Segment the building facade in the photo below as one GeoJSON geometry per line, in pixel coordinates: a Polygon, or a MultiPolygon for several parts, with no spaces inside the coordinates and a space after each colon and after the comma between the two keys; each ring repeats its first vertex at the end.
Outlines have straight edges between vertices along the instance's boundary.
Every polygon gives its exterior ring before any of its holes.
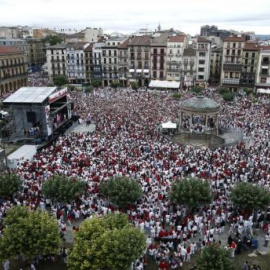
{"type": "Polygon", "coordinates": [[[197,65],[196,67],[197,60],[196,53],[196,49],[190,47],[185,49],[184,48],[183,57],[183,67],[182,71],[183,77],[184,79],[182,84],[184,88],[188,89],[194,86],[195,84],[196,79],[196,75],[197,65]]]}
{"type": "Polygon", "coordinates": [[[128,60],[129,73],[128,75],[130,84],[132,82],[139,84],[137,85],[139,86],[148,86],[150,79],[151,56],[151,37],[149,36],[136,36],[131,39],[131,40],[128,47],[128,55],[129,59],[128,60]]]}
{"type": "Polygon", "coordinates": [[[258,60],[258,66],[256,74],[255,84],[256,88],[263,88],[267,89],[270,88],[270,47],[269,45],[267,46],[261,46],[259,51],[258,60]]]}
{"type": "Polygon", "coordinates": [[[118,82],[118,46],[124,42],[127,38],[125,37],[112,37],[106,41],[104,46],[102,48],[102,57],[103,77],[103,86],[110,86],[113,80],[117,80],[118,82]]]}
{"type": "Polygon", "coordinates": [[[2,96],[5,93],[16,91],[19,88],[27,85],[27,81],[28,77],[26,57],[24,52],[13,46],[12,47],[8,46],[0,46],[0,92],[2,96]]]}
{"type": "Polygon", "coordinates": [[[183,82],[184,79],[183,74],[183,56],[184,50],[187,46],[187,39],[185,35],[176,35],[178,36],[173,36],[169,37],[167,44],[167,49],[166,53],[167,61],[167,70],[166,79],[170,81],[178,81],[183,82]]]}
{"type": "Polygon", "coordinates": [[[207,39],[198,36],[197,41],[197,49],[196,53],[197,63],[196,68],[197,66],[196,75],[196,84],[198,84],[205,87],[209,80],[210,74],[210,67],[211,47],[211,43],[212,42],[207,39]]]}
{"type": "Polygon", "coordinates": [[[93,79],[97,80],[101,80],[102,81],[103,72],[102,65],[102,47],[106,44],[104,43],[94,43],[93,45],[92,52],[93,70],[93,79]]]}
{"type": "Polygon", "coordinates": [[[61,75],[66,76],[67,76],[66,59],[66,45],[64,44],[58,44],[56,45],[47,47],[46,50],[46,58],[48,74],[51,80],[51,82],[53,77],[61,75]]]}
{"type": "Polygon", "coordinates": [[[235,91],[239,88],[242,68],[243,49],[245,45],[245,38],[240,35],[236,35],[238,36],[231,36],[224,39],[223,48],[222,70],[221,71],[221,84],[226,87],[233,91],[235,91]]]}
{"type": "Polygon", "coordinates": [[[216,47],[218,48],[213,48],[211,49],[210,66],[210,71],[209,84],[212,85],[219,85],[220,83],[221,70],[222,60],[222,48],[220,47],[216,47]]]}
{"type": "MultiPolygon", "coordinates": [[[[86,70],[85,53],[85,49],[90,45],[89,43],[81,42],[77,42],[75,43],[67,43],[66,48],[66,70],[69,82],[73,84],[81,84],[85,82],[86,82],[86,70]]],[[[89,72],[91,73],[91,69],[89,72]]]]}
{"type": "Polygon", "coordinates": [[[121,87],[126,87],[128,84],[128,47],[130,40],[131,39],[127,39],[127,40],[118,46],[118,67],[119,83],[121,87]]]}
{"type": "Polygon", "coordinates": [[[45,45],[42,41],[41,39],[33,38],[30,38],[26,39],[27,43],[29,46],[29,65],[33,72],[36,71],[40,70],[43,65],[45,64],[46,60],[46,56],[45,45]]]}
{"type": "Polygon", "coordinates": [[[89,44],[84,50],[85,58],[85,73],[86,77],[85,79],[87,83],[91,83],[93,74],[93,44],[89,44]]]}

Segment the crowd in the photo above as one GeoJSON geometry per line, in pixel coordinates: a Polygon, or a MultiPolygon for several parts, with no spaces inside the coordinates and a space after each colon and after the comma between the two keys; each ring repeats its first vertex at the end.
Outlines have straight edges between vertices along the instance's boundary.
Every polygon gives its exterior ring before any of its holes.
{"type": "MultiPolygon", "coordinates": [[[[74,113],[81,116],[81,121],[90,121],[96,124],[96,132],[74,133],[60,136],[55,144],[35,155],[32,162],[26,161],[17,167],[16,172],[24,181],[23,190],[18,193],[14,201],[18,205],[24,205],[32,209],[40,208],[44,210],[46,205],[51,207],[57,219],[64,235],[66,226],[72,226],[72,221],[90,217],[94,214],[101,215],[119,210],[99,195],[99,183],[116,175],[130,177],[141,183],[144,195],[140,202],[127,210],[130,221],[148,235],[147,242],[149,255],[154,259],[161,269],[174,269],[191,260],[193,254],[210,243],[216,242],[216,236],[224,233],[224,228],[227,223],[230,227],[229,233],[235,239],[228,244],[233,256],[237,246],[237,239],[245,237],[248,242],[252,236],[253,225],[258,223],[265,233],[270,232],[270,208],[257,215],[249,215],[234,208],[229,198],[231,189],[238,181],[251,182],[270,190],[270,179],[269,118],[270,108],[267,97],[260,96],[255,103],[245,97],[238,98],[233,105],[224,104],[218,93],[211,91],[204,93],[220,103],[222,108],[219,120],[220,127],[224,129],[241,129],[244,140],[231,147],[221,147],[214,150],[206,148],[195,148],[174,143],[162,136],[158,130],[161,123],[168,121],[177,122],[179,101],[172,98],[171,92],[155,93],[144,91],[99,89],[91,93],[71,93],[70,98],[75,102],[74,113]],[[172,207],[168,198],[168,193],[174,180],[188,177],[188,176],[210,181],[214,199],[210,206],[197,208],[196,214],[190,214],[185,207],[172,207]],[[42,182],[54,174],[78,177],[87,183],[87,193],[73,204],[63,205],[60,211],[41,195],[42,182]],[[244,143],[251,139],[255,142],[251,145],[244,143]]],[[[0,219],[4,216],[6,211],[11,207],[11,201],[1,202],[0,219]]],[[[143,269],[143,258],[134,263],[134,269],[143,269]]],[[[182,98],[192,97],[192,93],[183,93],[182,98]]]]}

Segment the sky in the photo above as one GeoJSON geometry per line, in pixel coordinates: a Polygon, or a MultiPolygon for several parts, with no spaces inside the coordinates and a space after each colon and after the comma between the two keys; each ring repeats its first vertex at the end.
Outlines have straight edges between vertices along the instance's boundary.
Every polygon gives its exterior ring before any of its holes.
{"type": "Polygon", "coordinates": [[[243,31],[253,31],[257,34],[270,34],[270,0],[259,0],[253,1],[241,0],[154,0],[77,0],[0,0],[0,26],[7,26],[26,25],[34,27],[47,27],[61,29],[83,29],[86,27],[99,27],[103,28],[105,33],[118,32],[125,34],[134,32],[141,28],[148,28],[154,31],[160,23],[162,29],[166,29],[173,28],[192,35],[199,34],[201,25],[216,25],[220,29],[243,31]]]}

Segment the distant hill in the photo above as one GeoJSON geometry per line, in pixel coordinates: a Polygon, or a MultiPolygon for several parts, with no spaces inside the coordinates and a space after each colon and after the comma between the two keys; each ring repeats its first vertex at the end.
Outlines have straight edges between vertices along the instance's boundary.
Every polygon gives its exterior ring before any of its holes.
{"type": "Polygon", "coordinates": [[[257,39],[257,38],[261,40],[269,40],[270,38],[270,34],[268,35],[255,35],[255,39],[257,39]]]}

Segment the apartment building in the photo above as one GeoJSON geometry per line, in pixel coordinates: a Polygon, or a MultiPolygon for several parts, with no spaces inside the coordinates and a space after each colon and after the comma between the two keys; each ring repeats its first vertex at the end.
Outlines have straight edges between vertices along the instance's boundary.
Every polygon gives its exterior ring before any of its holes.
{"type": "Polygon", "coordinates": [[[25,53],[18,48],[11,46],[0,46],[0,91],[1,95],[8,92],[15,91],[21,87],[27,85],[28,74],[27,69],[27,65],[25,53]]]}
{"type": "Polygon", "coordinates": [[[106,41],[105,40],[105,44],[102,48],[102,55],[103,75],[103,86],[108,86],[111,84],[113,80],[117,80],[118,82],[118,46],[122,44],[127,38],[125,37],[111,37],[111,38],[106,41]]]}
{"type": "Polygon", "coordinates": [[[243,63],[242,68],[240,80],[240,85],[243,87],[248,87],[253,88],[255,84],[255,80],[258,62],[259,49],[259,45],[255,42],[247,41],[244,46],[243,50],[242,65],[243,63]]]}
{"type": "Polygon", "coordinates": [[[93,70],[93,79],[100,80],[102,80],[103,73],[102,64],[102,47],[106,44],[104,43],[94,43],[93,45],[92,52],[93,70]]]}
{"type": "Polygon", "coordinates": [[[118,46],[118,67],[119,83],[121,87],[126,87],[128,84],[128,47],[130,40],[131,39],[128,39],[118,46]]]}
{"type": "Polygon", "coordinates": [[[244,37],[240,35],[235,35],[237,36],[231,36],[224,39],[223,48],[222,70],[221,71],[221,84],[224,86],[228,87],[230,90],[235,91],[239,88],[242,68],[243,49],[245,45],[245,39],[244,37]]]}
{"type": "Polygon", "coordinates": [[[41,39],[35,38],[27,38],[26,41],[29,47],[29,67],[34,71],[40,70],[46,61],[46,56],[45,45],[42,41],[41,39]]]}
{"type": "Polygon", "coordinates": [[[149,36],[136,36],[131,39],[131,40],[128,47],[128,63],[129,71],[128,75],[129,79],[129,82],[134,82],[138,83],[139,86],[148,86],[150,79],[151,54],[151,37],[149,36]]]}
{"type": "Polygon", "coordinates": [[[256,74],[255,84],[256,88],[264,88],[266,89],[270,88],[270,46],[268,45],[266,46],[260,46],[260,48],[258,56],[258,64],[256,74]]]}
{"type": "Polygon", "coordinates": [[[167,47],[167,41],[170,34],[169,32],[159,32],[154,34],[151,38],[151,63],[150,74],[153,79],[163,80],[165,79],[166,81],[166,63],[167,59],[166,55],[167,47]]]}
{"type": "Polygon", "coordinates": [[[189,47],[190,48],[185,48],[183,54],[183,68],[182,70],[183,80],[182,84],[184,88],[189,88],[195,85],[196,78],[196,74],[197,66],[196,67],[197,61],[197,52],[195,48],[189,47]]]}
{"type": "Polygon", "coordinates": [[[211,47],[211,43],[212,42],[207,39],[202,37],[198,37],[196,45],[197,45],[196,57],[197,62],[196,67],[197,68],[196,73],[196,84],[198,84],[205,87],[208,82],[210,75],[210,67],[211,47]]]}
{"type": "Polygon", "coordinates": [[[91,83],[93,74],[93,44],[89,44],[84,50],[85,58],[85,78],[87,83],[91,83]]]}
{"type": "Polygon", "coordinates": [[[73,84],[80,84],[86,82],[86,70],[85,53],[85,49],[90,45],[89,43],[81,42],[75,42],[73,43],[67,43],[66,48],[66,73],[68,77],[69,82],[73,84]]]}
{"type": "Polygon", "coordinates": [[[209,83],[211,85],[219,85],[220,83],[221,70],[222,60],[222,47],[211,48],[210,66],[210,70],[209,83]]]}
{"type": "Polygon", "coordinates": [[[58,44],[56,45],[47,47],[46,50],[46,58],[48,74],[51,81],[54,76],[58,76],[60,75],[67,76],[66,61],[66,44],[58,44]]]}
{"type": "Polygon", "coordinates": [[[176,36],[172,36],[168,38],[167,45],[166,55],[167,61],[166,60],[167,70],[166,79],[170,81],[172,80],[175,81],[180,81],[180,82],[184,80],[183,75],[183,56],[184,50],[187,46],[187,39],[185,35],[178,35],[176,36]]]}

